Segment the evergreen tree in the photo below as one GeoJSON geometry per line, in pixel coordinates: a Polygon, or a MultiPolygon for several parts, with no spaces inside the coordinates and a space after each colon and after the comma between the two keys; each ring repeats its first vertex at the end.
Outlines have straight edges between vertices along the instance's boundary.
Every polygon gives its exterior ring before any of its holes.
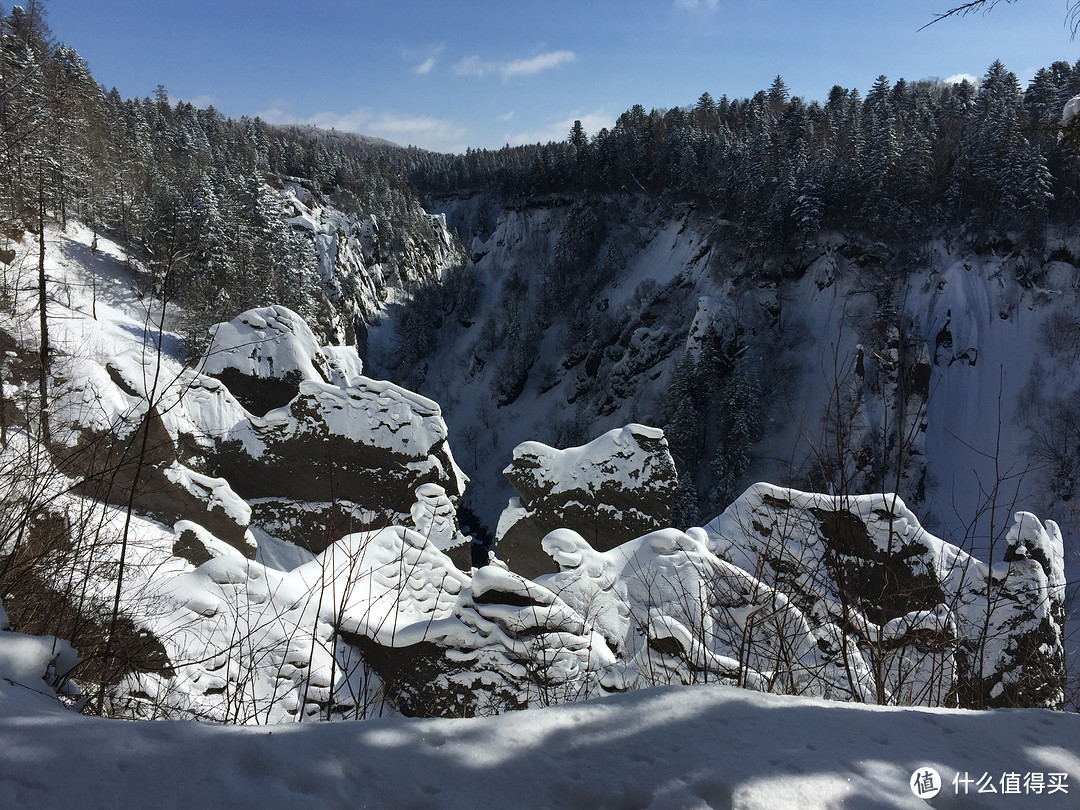
{"type": "Polygon", "coordinates": [[[719,440],[711,462],[714,485],[712,499],[716,510],[722,510],[736,498],[746,484],[745,478],[753,459],[752,447],[761,437],[762,426],[761,405],[761,386],[755,369],[745,357],[736,362],[732,372],[724,383],[722,400],[719,409],[719,440]]]}
{"type": "Polygon", "coordinates": [[[774,118],[778,118],[782,114],[789,99],[789,90],[786,84],[780,75],[776,75],[767,93],[768,107],[768,111],[774,118]]]}
{"type": "Polygon", "coordinates": [[[573,146],[575,150],[581,150],[587,145],[587,138],[580,120],[575,120],[568,139],[569,143],[573,146]]]}
{"type": "Polygon", "coordinates": [[[698,403],[698,399],[701,388],[697,364],[688,352],[673,367],[667,395],[668,416],[664,429],[672,455],[680,472],[680,482],[685,478],[691,481],[700,461],[702,444],[702,421],[698,403]]]}
{"type": "Polygon", "coordinates": [[[692,475],[687,469],[678,469],[678,484],[672,505],[670,521],[672,526],[683,531],[690,527],[700,525],[700,511],[697,492],[692,475]]]}
{"type": "Polygon", "coordinates": [[[15,6],[8,17],[0,20],[0,138],[4,147],[0,151],[0,174],[7,219],[24,227],[30,226],[37,218],[38,191],[53,190],[45,175],[54,173],[57,164],[46,140],[48,116],[46,104],[46,78],[49,32],[43,20],[41,3],[32,2],[25,7],[15,6]]]}

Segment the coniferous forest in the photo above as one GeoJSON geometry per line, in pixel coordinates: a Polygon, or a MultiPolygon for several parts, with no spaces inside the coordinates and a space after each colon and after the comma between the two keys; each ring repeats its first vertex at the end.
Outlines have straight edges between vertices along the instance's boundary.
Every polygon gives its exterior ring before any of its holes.
{"type": "Polygon", "coordinates": [[[750,247],[795,248],[818,231],[871,232],[883,239],[905,242],[947,230],[1040,246],[1047,223],[1072,221],[1080,211],[1080,149],[1074,127],[1062,127],[1063,105],[1080,92],[1080,64],[1056,61],[1039,70],[1026,89],[1000,61],[989,66],[978,86],[878,77],[866,94],[834,85],[823,101],[791,97],[781,76],[751,98],[735,99],[703,92],[695,104],[648,111],[637,105],[621,115],[612,129],[589,134],[575,126],[564,142],[442,155],[344,134],[271,126],[257,119],[233,120],[183,102],[172,104],[163,86],[151,98],[127,99],[97,83],[75,49],[52,41],[42,2],[31,2],[4,15],[2,56],[3,216],[14,228],[40,227],[41,208],[50,220],[77,217],[140,250],[157,266],[169,266],[181,300],[196,310],[216,301],[219,314],[275,299],[314,316],[320,295],[314,255],[283,219],[266,187],[295,176],[358,218],[376,212],[382,220],[378,250],[392,257],[412,234],[422,233],[420,202],[442,196],[493,195],[506,207],[619,194],[695,205],[716,219],[733,223],[750,247]],[[259,267],[290,268],[265,274],[259,267]]]}

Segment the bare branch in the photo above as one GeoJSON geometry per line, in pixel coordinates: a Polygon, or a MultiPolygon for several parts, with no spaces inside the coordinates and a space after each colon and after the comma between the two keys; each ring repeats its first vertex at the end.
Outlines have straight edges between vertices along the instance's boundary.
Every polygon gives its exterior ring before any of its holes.
{"type": "MultiPolygon", "coordinates": [[[[1011,4],[1017,0],[972,0],[953,7],[944,12],[936,14],[932,20],[916,30],[921,31],[936,23],[951,17],[962,16],[977,12],[987,13],[1002,1],[1011,4]]],[[[1066,18],[1066,24],[1074,39],[1080,27],[1080,0],[1069,0],[1066,18]]]]}

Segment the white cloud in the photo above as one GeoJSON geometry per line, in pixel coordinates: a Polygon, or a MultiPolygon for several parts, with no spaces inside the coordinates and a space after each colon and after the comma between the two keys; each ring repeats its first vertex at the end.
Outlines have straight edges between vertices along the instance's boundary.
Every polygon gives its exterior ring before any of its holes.
{"type": "Polygon", "coordinates": [[[509,111],[499,116],[497,120],[501,122],[506,122],[512,120],[516,114],[516,110],[509,110],[509,111]]]}
{"type": "Polygon", "coordinates": [[[504,141],[510,145],[517,145],[563,141],[567,139],[575,121],[580,120],[587,135],[591,137],[604,128],[610,129],[614,126],[615,120],[609,113],[602,111],[595,111],[587,114],[575,114],[565,119],[555,122],[541,129],[504,135],[504,141]]]}
{"type": "Polygon", "coordinates": [[[361,108],[347,112],[325,111],[306,116],[297,116],[287,110],[287,103],[278,101],[271,108],[257,114],[268,123],[311,125],[327,129],[334,129],[386,139],[403,146],[412,145],[435,151],[454,152],[465,151],[467,128],[452,120],[418,115],[412,115],[361,108]]]}
{"type": "Polygon", "coordinates": [[[203,109],[215,106],[217,102],[215,96],[203,94],[184,100],[191,104],[196,108],[203,109]]]}
{"type": "Polygon", "coordinates": [[[540,54],[534,57],[503,62],[485,61],[474,55],[463,58],[454,68],[455,74],[463,76],[483,76],[493,74],[499,74],[505,81],[513,77],[534,75],[543,71],[564,66],[577,60],[577,55],[568,49],[540,54]]]}
{"type": "Polygon", "coordinates": [[[717,10],[719,6],[719,0],[675,0],[675,7],[679,9],[690,10],[695,10],[699,9],[713,11],[717,10]]]}
{"type": "Polygon", "coordinates": [[[483,62],[476,55],[463,58],[454,68],[454,72],[458,75],[465,76],[482,76],[497,70],[497,63],[483,62]]]}
{"type": "Polygon", "coordinates": [[[500,71],[505,78],[522,75],[533,75],[544,70],[560,67],[577,60],[576,54],[571,51],[563,50],[539,55],[530,59],[517,60],[504,64],[500,71]]]}
{"type": "Polygon", "coordinates": [[[422,63],[414,68],[412,72],[418,75],[426,75],[430,73],[434,67],[436,63],[435,57],[430,57],[422,63]]]}
{"type": "Polygon", "coordinates": [[[968,73],[958,73],[940,80],[943,84],[948,85],[959,83],[965,80],[977,86],[980,82],[980,78],[968,73]]]}
{"type": "Polygon", "coordinates": [[[403,59],[414,64],[410,71],[416,75],[427,75],[432,72],[444,50],[444,45],[440,44],[424,47],[401,49],[400,54],[403,59]]]}

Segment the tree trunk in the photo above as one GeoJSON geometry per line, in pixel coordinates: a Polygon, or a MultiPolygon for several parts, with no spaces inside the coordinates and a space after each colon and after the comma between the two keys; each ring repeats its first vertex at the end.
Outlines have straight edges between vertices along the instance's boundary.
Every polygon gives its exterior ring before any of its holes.
{"type": "Polygon", "coordinates": [[[50,440],[48,384],[50,350],[46,302],[45,243],[45,206],[43,173],[39,171],[38,182],[38,220],[39,242],[38,271],[38,299],[40,334],[39,363],[39,409],[40,429],[42,441],[47,444],[50,440]]]}

